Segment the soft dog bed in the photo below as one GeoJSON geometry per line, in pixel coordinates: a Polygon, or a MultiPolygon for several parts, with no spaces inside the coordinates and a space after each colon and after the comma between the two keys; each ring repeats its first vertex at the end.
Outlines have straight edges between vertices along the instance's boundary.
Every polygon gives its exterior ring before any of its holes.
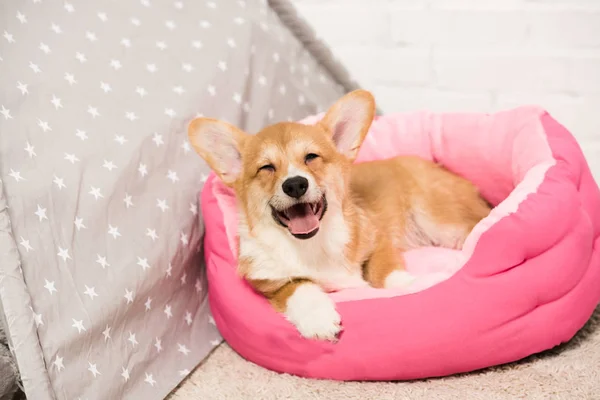
{"type": "MultiPolygon", "coordinates": [[[[464,372],[513,361],[550,348],[568,340],[583,326],[600,300],[600,255],[598,249],[600,229],[600,192],[578,145],[570,133],[543,110],[529,106],[492,114],[434,114],[426,112],[380,116],[375,120],[356,162],[386,158],[402,154],[415,154],[438,162],[473,181],[496,208],[474,228],[461,251],[433,248],[415,250],[406,254],[407,266],[418,278],[408,290],[350,289],[331,294],[341,315],[344,330],[338,343],[305,340],[285,318],[273,310],[267,301],[236,275],[236,205],[234,195],[213,175],[208,179],[201,201],[206,222],[205,255],[207,261],[210,303],[217,326],[228,343],[245,358],[269,369],[308,377],[347,380],[390,380],[432,377],[464,372]]],[[[314,116],[303,121],[311,124],[321,116],[314,116]]]]}

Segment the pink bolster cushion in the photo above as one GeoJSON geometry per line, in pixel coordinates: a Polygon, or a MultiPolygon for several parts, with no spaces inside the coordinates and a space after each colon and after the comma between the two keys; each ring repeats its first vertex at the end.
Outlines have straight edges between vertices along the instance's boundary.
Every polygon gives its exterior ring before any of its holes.
{"type": "MultiPolygon", "coordinates": [[[[331,294],[341,315],[344,330],[338,343],[304,339],[284,317],[273,310],[267,301],[236,275],[236,202],[233,193],[211,174],[201,195],[202,212],[206,226],[205,245],[210,304],[217,327],[231,347],[246,359],[272,370],[308,377],[342,380],[403,380],[441,376],[470,371],[517,360],[567,341],[584,325],[600,300],[600,191],[574,137],[545,111],[535,107],[521,107],[492,114],[420,112],[379,116],[374,121],[356,162],[387,158],[404,154],[412,154],[437,161],[474,182],[495,208],[470,234],[462,250],[425,248],[406,253],[407,268],[419,277],[409,291],[366,288],[344,290],[331,294]]],[[[300,122],[313,123],[323,115],[317,115],[300,122]]]]}

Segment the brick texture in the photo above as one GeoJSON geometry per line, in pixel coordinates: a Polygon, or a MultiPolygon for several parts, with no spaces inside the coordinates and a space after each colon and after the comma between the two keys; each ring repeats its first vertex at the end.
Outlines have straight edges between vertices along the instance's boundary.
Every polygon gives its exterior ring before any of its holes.
{"type": "Polygon", "coordinates": [[[339,57],[362,86],[373,91],[382,110],[386,112],[426,109],[438,111],[494,111],[525,104],[537,104],[546,108],[576,135],[596,177],[600,180],[600,0],[294,0],[296,7],[339,57]]]}

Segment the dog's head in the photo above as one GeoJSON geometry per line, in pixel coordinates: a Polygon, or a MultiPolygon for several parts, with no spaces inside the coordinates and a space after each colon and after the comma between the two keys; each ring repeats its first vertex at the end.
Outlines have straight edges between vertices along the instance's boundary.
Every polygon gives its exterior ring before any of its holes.
{"type": "Polygon", "coordinates": [[[263,224],[276,224],[298,239],[309,239],[317,234],[323,217],[329,208],[341,209],[349,180],[349,167],[356,157],[361,144],[372,122],[375,111],[375,101],[368,91],[358,90],[345,95],[334,104],[320,121],[313,125],[294,123],[279,123],[267,127],[255,135],[250,135],[227,123],[209,118],[197,118],[190,123],[188,133],[190,141],[197,153],[202,157],[225,184],[233,188],[242,207],[250,229],[263,224]]]}

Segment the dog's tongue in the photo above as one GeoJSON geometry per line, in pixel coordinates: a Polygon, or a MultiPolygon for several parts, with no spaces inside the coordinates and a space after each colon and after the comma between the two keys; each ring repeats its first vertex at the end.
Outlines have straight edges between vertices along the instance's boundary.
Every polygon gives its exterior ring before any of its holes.
{"type": "Polygon", "coordinates": [[[295,205],[286,211],[287,217],[289,219],[288,228],[292,234],[307,234],[319,227],[319,220],[308,203],[295,205]]]}

